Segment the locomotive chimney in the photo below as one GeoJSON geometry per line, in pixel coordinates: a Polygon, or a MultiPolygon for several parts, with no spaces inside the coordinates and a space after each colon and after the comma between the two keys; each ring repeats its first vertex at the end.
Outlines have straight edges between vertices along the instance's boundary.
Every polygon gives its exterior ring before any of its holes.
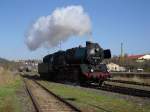
{"type": "Polygon", "coordinates": [[[86,41],[86,46],[88,46],[93,43],[90,41],[86,41]]]}

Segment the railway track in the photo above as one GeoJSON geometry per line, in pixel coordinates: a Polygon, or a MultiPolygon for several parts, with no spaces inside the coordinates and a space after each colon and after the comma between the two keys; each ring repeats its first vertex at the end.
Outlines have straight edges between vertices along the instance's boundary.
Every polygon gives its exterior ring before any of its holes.
{"type": "Polygon", "coordinates": [[[81,111],[77,109],[77,108],[65,101],[61,98],[56,95],[47,89],[39,83],[37,81],[29,79],[25,79],[24,77],[24,83],[25,81],[26,88],[31,98],[34,105],[36,111],[39,112],[79,112],[81,111]]]}
{"type": "Polygon", "coordinates": [[[116,76],[114,77],[118,76],[125,77],[134,77],[134,76],[142,78],[150,78],[150,73],[146,72],[148,73],[144,72],[111,72],[112,76],[116,76]]]}
{"type": "MultiPolygon", "coordinates": [[[[128,95],[141,97],[145,97],[150,98],[150,87],[148,86],[144,87],[140,85],[136,85],[132,84],[134,85],[130,84],[131,85],[127,84],[127,85],[120,83],[122,84],[116,84],[118,83],[114,82],[105,81],[104,85],[100,87],[99,86],[98,84],[92,85],[85,85],[80,87],[92,89],[101,90],[112,92],[123,94],[128,95]]],[[[73,84],[69,83],[71,84],[65,83],[61,83],[64,84],[74,86],[78,86],[76,85],[81,86],[77,84],[73,84]]]]}
{"type": "Polygon", "coordinates": [[[105,81],[104,85],[101,87],[97,87],[97,89],[101,89],[102,90],[114,92],[123,94],[135,96],[142,97],[146,97],[150,98],[150,87],[148,86],[145,87],[140,85],[130,84],[123,83],[121,82],[122,83],[117,82],[113,81],[115,82],[108,81],[105,81]]]}
{"type": "Polygon", "coordinates": [[[110,79],[106,81],[112,82],[121,83],[130,84],[142,86],[146,86],[150,87],[150,84],[139,82],[130,81],[124,80],[118,80],[110,79]]]}
{"type": "MultiPolygon", "coordinates": [[[[107,91],[118,93],[128,95],[142,97],[146,97],[150,98],[150,86],[148,85],[144,85],[136,83],[136,85],[134,82],[115,80],[107,80],[102,87],[97,86],[99,85],[81,86],[84,87],[93,89],[97,89],[107,91]]],[[[40,78],[35,76],[34,78],[29,77],[27,78],[40,79],[40,78]]],[[[65,83],[61,82],[64,84],[67,84],[65,83]]],[[[72,84],[68,84],[66,85],[70,85],[72,84]]],[[[71,85],[74,86],[74,84],[71,85]]]]}

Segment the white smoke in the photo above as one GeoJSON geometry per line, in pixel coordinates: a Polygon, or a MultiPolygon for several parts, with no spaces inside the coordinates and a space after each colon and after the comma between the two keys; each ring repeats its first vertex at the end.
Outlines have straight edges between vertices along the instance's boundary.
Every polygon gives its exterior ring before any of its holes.
{"type": "Polygon", "coordinates": [[[55,47],[59,44],[60,40],[62,42],[66,41],[69,37],[74,36],[80,36],[87,35],[91,33],[91,22],[89,16],[84,11],[83,7],[81,6],[67,6],[69,7],[58,8],[51,13],[53,14],[46,16],[40,17],[31,27],[27,33],[26,38],[26,43],[29,49],[31,50],[35,50],[40,47],[43,46],[55,47]]]}

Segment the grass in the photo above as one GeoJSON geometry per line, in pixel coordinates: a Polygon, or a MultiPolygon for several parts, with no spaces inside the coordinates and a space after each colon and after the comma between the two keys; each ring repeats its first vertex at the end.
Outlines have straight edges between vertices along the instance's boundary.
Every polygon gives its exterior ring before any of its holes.
{"type": "Polygon", "coordinates": [[[0,73],[0,112],[21,112],[21,108],[16,92],[20,86],[21,84],[21,80],[19,76],[17,75],[12,75],[10,71],[5,70],[1,70],[0,73]]]}
{"type": "Polygon", "coordinates": [[[140,106],[136,104],[131,101],[129,101],[113,96],[104,94],[103,92],[89,91],[89,89],[84,89],[79,87],[75,87],[61,84],[49,82],[41,81],[40,83],[47,87],[50,90],[56,94],[67,100],[69,102],[76,106],[80,109],[85,112],[150,112],[150,105],[148,105],[140,106]]]}

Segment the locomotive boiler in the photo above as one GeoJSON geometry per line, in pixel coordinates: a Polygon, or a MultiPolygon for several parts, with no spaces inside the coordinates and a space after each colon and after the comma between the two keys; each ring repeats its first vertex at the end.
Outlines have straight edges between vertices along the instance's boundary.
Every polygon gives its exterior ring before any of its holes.
{"type": "Polygon", "coordinates": [[[66,81],[69,82],[73,82],[78,83],[82,85],[92,83],[99,83],[100,86],[106,79],[110,77],[110,73],[107,70],[107,69],[106,65],[102,63],[103,60],[111,57],[111,53],[109,49],[103,50],[105,49],[101,48],[99,44],[88,41],[87,40],[85,48],[81,46],[73,48],[72,48],[65,51],[59,51],[48,55],[43,58],[43,62],[38,64],[38,71],[40,75],[41,78],[45,78],[53,81],[62,82],[66,81]]]}

